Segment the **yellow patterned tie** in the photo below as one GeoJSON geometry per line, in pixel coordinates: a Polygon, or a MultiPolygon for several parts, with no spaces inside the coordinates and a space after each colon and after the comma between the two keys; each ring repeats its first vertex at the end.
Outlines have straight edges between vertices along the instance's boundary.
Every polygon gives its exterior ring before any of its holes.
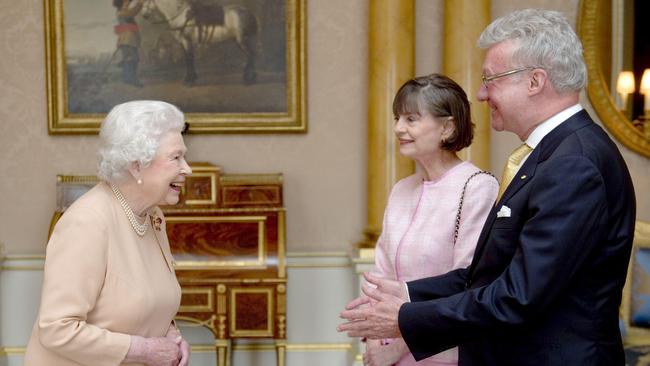
{"type": "Polygon", "coordinates": [[[512,152],[507,161],[507,163],[504,169],[497,199],[497,201],[499,200],[506,189],[511,182],[514,176],[518,169],[519,165],[524,157],[526,156],[532,151],[531,147],[524,143],[512,152]]]}

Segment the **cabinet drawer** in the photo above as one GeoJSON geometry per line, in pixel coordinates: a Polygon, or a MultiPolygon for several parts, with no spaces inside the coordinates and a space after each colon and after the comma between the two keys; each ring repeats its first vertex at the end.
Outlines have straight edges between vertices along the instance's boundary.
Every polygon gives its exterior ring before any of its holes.
{"type": "Polygon", "coordinates": [[[213,287],[193,286],[182,286],[181,291],[181,304],[179,309],[179,313],[198,313],[202,312],[211,313],[215,313],[215,308],[214,303],[215,295],[213,287]]]}
{"type": "Polygon", "coordinates": [[[280,186],[272,185],[267,185],[263,186],[224,186],[222,189],[223,204],[225,207],[242,206],[269,205],[278,206],[281,204],[281,199],[280,186]]]}
{"type": "Polygon", "coordinates": [[[274,292],[273,288],[263,287],[234,287],[230,289],[230,337],[273,337],[274,292]]]}

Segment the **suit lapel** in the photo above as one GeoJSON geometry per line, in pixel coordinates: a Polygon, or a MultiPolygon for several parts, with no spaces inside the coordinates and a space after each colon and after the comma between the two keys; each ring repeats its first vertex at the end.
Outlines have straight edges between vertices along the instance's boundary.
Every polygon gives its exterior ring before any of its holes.
{"type": "Polygon", "coordinates": [[[469,274],[470,278],[482,254],[493,225],[497,217],[497,213],[503,205],[502,203],[507,201],[520,189],[531,180],[534,175],[538,163],[539,149],[534,149],[524,163],[524,164],[517,173],[499,201],[497,201],[489,213],[478,239],[477,245],[471,265],[469,274]]]}
{"type": "Polygon", "coordinates": [[[568,136],[577,130],[594,122],[584,109],[575,114],[559,125],[546,135],[535,149],[531,153],[513,179],[501,198],[490,211],[480,234],[475,252],[469,271],[469,279],[481,257],[488,238],[495,220],[497,212],[501,207],[503,202],[506,202],[522,188],[526,184],[531,181],[536,171],[538,165],[549,158],[562,141],[568,136]]]}

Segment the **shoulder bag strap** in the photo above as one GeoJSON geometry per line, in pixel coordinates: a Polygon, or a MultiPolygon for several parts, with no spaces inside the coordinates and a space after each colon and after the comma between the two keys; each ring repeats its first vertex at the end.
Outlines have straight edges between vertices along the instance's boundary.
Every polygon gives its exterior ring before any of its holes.
{"type": "Polygon", "coordinates": [[[482,174],[486,174],[491,176],[496,179],[496,178],[491,172],[485,171],[480,170],[470,175],[464,184],[460,198],[455,223],[455,228],[453,242],[454,247],[458,238],[460,223],[461,215],[464,199],[465,194],[467,186],[471,179],[478,175],[482,174]]]}

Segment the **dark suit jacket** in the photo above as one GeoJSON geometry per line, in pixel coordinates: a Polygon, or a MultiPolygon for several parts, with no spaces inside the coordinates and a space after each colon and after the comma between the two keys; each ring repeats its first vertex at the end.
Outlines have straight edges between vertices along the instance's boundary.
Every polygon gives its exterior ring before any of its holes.
{"type": "Polygon", "coordinates": [[[403,305],[398,313],[400,330],[411,351],[418,360],[458,345],[460,365],[582,365],[624,365],[624,355],[618,323],[618,311],[633,239],[635,216],[635,197],[629,172],[617,148],[608,136],[583,109],[550,132],[531,153],[500,200],[486,219],[472,263],[469,268],[452,271],[447,274],[408,283],[411,302],[403,305]],[[511,217],[496,217],[502,206],[510,207],[511,217]]]}

